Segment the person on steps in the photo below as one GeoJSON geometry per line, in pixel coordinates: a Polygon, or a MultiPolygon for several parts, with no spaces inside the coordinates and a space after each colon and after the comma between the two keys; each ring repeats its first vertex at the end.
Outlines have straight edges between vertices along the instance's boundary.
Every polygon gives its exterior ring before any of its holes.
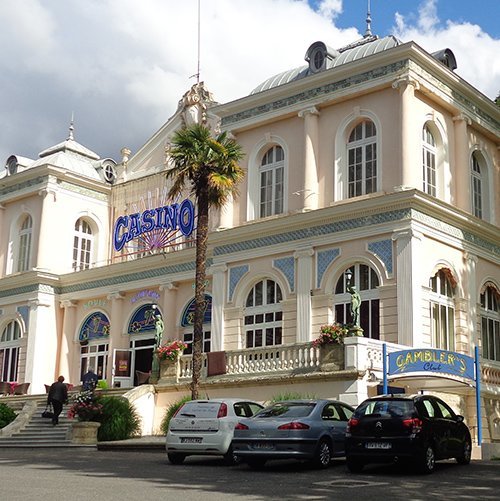
{"type": "Polygon", "coordinates": [[[54,426],[58,424],[59,420],[59,416],[62,411],[64,403],[67,403],[68,397],[67,385],[64,382],[65,378],[63,376],[59,376],[56,382],[51,385],[48,393],[47,404],[51,404],[53,408],[54,415],[52,419],[52,423],[54,426]]]}
{"type": "Polygon", "coordinates": [[[82,387],[84,391],[88,391],[89,390],[93,391],[96,387],[98,380],[99,379],[97,375],[94,371],[93,367],[89,367],[88,372],[83,375],[82,378],[82,387]]]}

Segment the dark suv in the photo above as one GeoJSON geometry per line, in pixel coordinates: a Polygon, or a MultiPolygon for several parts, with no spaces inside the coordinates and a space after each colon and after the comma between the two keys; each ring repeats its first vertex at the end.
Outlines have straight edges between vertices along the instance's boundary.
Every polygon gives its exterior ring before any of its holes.
{"type": "Polygon", "coordinates": [[[360,472],[365,464],[391,462],[410,460],[424,473],[431,473],[434,469],[436,460],[450,458],[455,458],[459,464],[469,464],[471,456],[471,436],[462,416],[458,415],[442,400],[433,395],[386,395],[370,398],[359,405],[348,423],[346,437],[346,455],[348,469],[352,472],[360,472]]]}

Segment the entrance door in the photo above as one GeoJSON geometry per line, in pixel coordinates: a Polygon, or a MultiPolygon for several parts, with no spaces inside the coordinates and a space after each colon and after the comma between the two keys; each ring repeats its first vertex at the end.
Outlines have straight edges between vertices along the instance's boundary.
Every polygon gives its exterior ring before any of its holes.
{"type": "Polygon", "coordinates": [[[132,349],[115,349],[113,353],[112,387],[116,388],[133,386],[132,359],[132,349]]]}
{"type": "Polygon", "coordinates": [[[144,373],[151,373],[153,352],[155,342],[154,338],[147,338],[145,339],[134,339],[131,343],[131,347],[133,351],[133,371],[132,376],[134,381],[134,385],[140,384],[137,377],[137,371],[144,373]]]}

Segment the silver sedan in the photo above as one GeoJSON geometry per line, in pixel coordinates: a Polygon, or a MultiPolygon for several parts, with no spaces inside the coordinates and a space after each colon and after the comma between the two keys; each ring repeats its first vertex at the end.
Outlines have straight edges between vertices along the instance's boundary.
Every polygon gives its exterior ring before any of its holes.
{"type": "Polygon", "coordinates": [[[262,467],[267,460],[282,459],[289,459],[308,460],[315,466],[319,468],[327,468],[334,457],[345,457],[345,436],[347,423],[355,409],[347,404],[336,400],[320,399],[313,400],[294,400],[278,402],[260,411],[253,417],[246,419],[240,419],[235,428],[232,445],[234,454],[252,467],[262,467]]]}

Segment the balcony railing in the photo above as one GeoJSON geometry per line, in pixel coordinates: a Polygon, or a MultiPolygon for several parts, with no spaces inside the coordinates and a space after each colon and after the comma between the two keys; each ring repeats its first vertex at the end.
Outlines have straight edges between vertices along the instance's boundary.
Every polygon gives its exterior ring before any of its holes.
{"type": "MultiPolygon", "coordinates": [[[[311,345],[311,343],[274,346],[258,348],[226,351],[226,375],[231,376],[247,375],[245,376],[274,373],[303,373],[321,371],[320,349],[311,345]]],[[[372,370],[378,377],[382,378],[382,342],[361,337],[352,337],[345,340],[344,348],[345,369],[361,371],[372,370]]],[[[180,379],[192,378],[192,355],[185,355],[180,358],[180,379]]],[[[207,355],[203,353],[202,377],[207,378],[207,355]]],[[[388,352],[404,349],[401,345],[387,343],[388,352]]]]}

